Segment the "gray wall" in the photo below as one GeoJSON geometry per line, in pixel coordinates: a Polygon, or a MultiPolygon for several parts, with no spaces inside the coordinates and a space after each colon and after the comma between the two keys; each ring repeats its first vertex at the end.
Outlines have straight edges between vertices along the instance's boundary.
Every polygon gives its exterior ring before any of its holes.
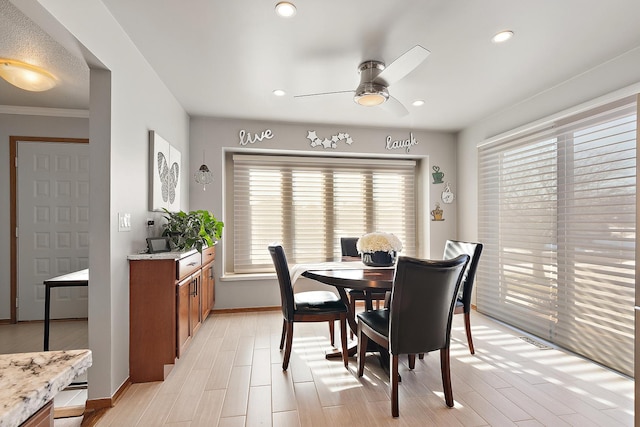
{"type": "MultiPolygon", "coordinates": [[[[182,170],[189,170],[188,116],[104,6],[99,0],[88,0],[81,2],[70,0],[19,0],[35,9],[33,15],[42,15],[42,7],[71,33],[83,47],[85,59],[91,66],[91,92],[89,126],[91,171],[90,226],[89,344],[93,354],[93,365],[89,372],[89,399],[110,398],[129,376],[129,279],[127,255],[143,249],[147,235],[146,217],[161,217],[148,211],[149,130],[155,130],[183,153],[182,170]],[[133,229],[129,232],[118,232],[117,219],[119,212],[131,214],[133,229]]],[[[182,181],[182,206],[189,205],[188,179],[182,181]]]]}
{"type": "MultiPolygon", "coordinates": [[[[11,301],[10,294],[10,242],[14,235],[10,229],[10,199],[9,136],[57,137],[66,138],[89,138],[89,120],[85,118],[50,117],[16,114],[0,114],[0,164],[5,166],[0,168],[0,320],[6,320],[10,318],[11,301]]],[[[11,111],[6,107],[4,111],[11,111]]]]}
{"type": "MultiPolygon", "coordinates": [[[[443,204],[440,198],[445,184],[432,184],[431,167],[436,164],[445,174],[444,181],[450,181],[454,192],[457,188],[456,175],[456,146],[454,134],[439,132],[415,131],[410,129],[362,128],[351,126],[339,126],[266,122],[199,117],[190,119],[190,162],[193,173],[202,162],[203,149],[208,167],[214,172],[215,182],[204,190],[192,181],[190,185],[190,209],[209,209],[219,218],[225,221],[222,187],[225,183],[222,173],[224,154],[227,150],[257,150],[284,153],[311,153],[321,155],[373,155],[387,157],[408,156],[424,159],[425,170],[419,188],[424,204],[418,214],[421,231],[418,245],[421,256],[440,258],[446,239],[456,237],[456,217],[457,201],[448,205],[443,204]],[[325,138],[342,132],[349,133],[354,141],[351,145],[339,143],[337,149],[312,148],[307,137],[309,131],[315,131],[319,137],[325,138]],[[245,145],[240,144],[239,132],[243,130],[254,135],[269,129],[273,134],[273,138],[245,145]],[[386,145],[387,137],[391,136],[392,140],[404,140],[410,138],[410,132],[419,143],[410,148],[409,154],[404,149],[387,150],[386,145]],[[430,222],[430,213],[437,201],[445,211],[445,222],[430,222]]],[[[223,275],[224,250],[218,250],[216,260],[216,309],[244,307],[279,306],[280,298],[275,275],[257,276],[251,279],[223,275]]],[[[220,246],[224,249],[225,237],[224,232],[220,246]]]]}

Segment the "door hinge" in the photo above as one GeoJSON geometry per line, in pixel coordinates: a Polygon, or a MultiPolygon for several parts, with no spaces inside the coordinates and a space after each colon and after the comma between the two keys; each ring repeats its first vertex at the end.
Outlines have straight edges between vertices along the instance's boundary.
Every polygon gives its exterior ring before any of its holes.
{"type": "Polygon", "coordinates": [[[15,308],[19,308],[19,300],[17,297],[15,303],[15,308]]]}
{"type": "Polygon", "coordinates": [[[20,228],[16,227],[15,232],[15,237],[18,238],[19,236],[19,229],[20,228]]]}
{"type": "Polygon", "coordinates": [[[19,167],[18,166],[18,159],[17,154],[14,159],[15,168],[19,167]]]}

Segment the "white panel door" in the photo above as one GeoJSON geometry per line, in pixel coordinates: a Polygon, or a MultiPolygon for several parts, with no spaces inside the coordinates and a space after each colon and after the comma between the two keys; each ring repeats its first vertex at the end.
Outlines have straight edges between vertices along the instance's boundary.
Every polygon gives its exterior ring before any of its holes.
{"type": "MultiPolygon", "coordinates": [[[[67,273],[88,268],[89,242],[89,145],[84,143],[17,142],[18,161],[17,176],[18,270],[18,321],[44,319],[45,288],[42,281],[67,273]]],[[[88,318],[88,287],[61,287],[51,289],[51,318],[88,318]]]]}

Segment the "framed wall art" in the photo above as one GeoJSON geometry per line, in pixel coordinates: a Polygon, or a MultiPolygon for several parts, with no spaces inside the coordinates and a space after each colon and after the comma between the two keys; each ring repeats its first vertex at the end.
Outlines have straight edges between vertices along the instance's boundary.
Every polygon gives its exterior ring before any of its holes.
{"type": "Polygon", "coordinates": [[[151,211],[158,211],[164,208],[170,211],[176,211],[180,210],[180,200],[181,196],[180,185],[182,171],[181,166],[181,153],[166,140],[159,135],[154,131],[150,131],[149,135],[150,141],[150,169],[151,174],[150,181],[149,202],[151,211]]]}

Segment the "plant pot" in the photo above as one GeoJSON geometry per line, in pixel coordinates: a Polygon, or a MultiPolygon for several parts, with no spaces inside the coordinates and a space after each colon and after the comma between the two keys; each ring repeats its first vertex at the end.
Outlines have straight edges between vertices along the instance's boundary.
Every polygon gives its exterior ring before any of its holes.
{"type": "Polygon", "coordinates": [[[381,251],[362,253],[362,261],[364,265],[375,267],[387,267],[395,265],[396,256],[396,252],[390,252],[392,253],[381,251]]]}

